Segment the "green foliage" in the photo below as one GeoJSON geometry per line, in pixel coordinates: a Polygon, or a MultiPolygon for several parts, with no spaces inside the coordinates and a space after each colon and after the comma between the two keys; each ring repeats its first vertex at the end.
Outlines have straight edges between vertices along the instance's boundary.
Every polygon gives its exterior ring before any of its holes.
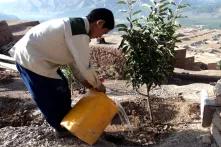
{"type": "Polygon", "coordinates": [[[168,76],[173,72],[174,66],[173,67],[175,50],[174,49],[176,43],[180,41],[176,34],[176,30],[181,26],[176,23],[176,19],[183,17],[180,13],[181,10],[187,6],[187,5],[176,4],[170,0],[152,0],[152,4],[148,3],[143,4],[144,10],[137,10],[133,9],[133,5],[135,4],[136,0],[120,0],[119,4],[126,5],[128,9],[127,12],[128,15],[127,20],[129,25],[125,24],[121,24],[117,25],[119,31],[121,31],[123,40],[122,41],[120,47],[126,59],[126,76],[128,80],[132,83],[134,89],[139,89],[142,85],[146,84],[148,93],[149,95],[150,88],[154,85],[160,85],[167,80],[168,76]],[[145,16],[137,17],[137,14],[145,16]],[[144,14],[147,13],[147,15],[144,14]]]}
{"type": "Polygon", "coordinates": [[[62,65],[61,70],[62,72],[68,81],[69,86],[71,87],[73,76],[73,74],[71,68],[67,65],[63,66],[62,65]]]}

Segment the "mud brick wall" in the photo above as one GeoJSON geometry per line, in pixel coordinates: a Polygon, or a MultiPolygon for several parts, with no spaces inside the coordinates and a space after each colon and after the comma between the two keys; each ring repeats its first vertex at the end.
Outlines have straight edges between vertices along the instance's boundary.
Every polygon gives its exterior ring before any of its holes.
{"type": "Polygon", "coordinates": [[[185,60],[185,68],[183,69],[192,70],[193,70],[193,67],[195,58],[193,56],[191,57],[186,57],[185,60]]]}
{"type": "MultiPolygon", "coordinates": [[[[90,59],[93,66],[95,66],[98,70],[99,74],[104,76],[107,78],[112,79],[110,78],[117,79],[123,79],[124,77],[124,68],[125,60],[121,52],[117,47],[106,45],[92,45],[90,46],[91,50],[91,59],[90,59]]],[[[179,49],[181,50],[176,50],[175,61],[175,67],[192,70],[194,65],[194,57],[186,57],[186,49],[179,49]]]]}
{"type": "Polygon", "coordinates": [[[219,70],[219,68],[217,64],[218,63],[208,63],[207,66],[209,70],[219,70]]]}
{"type": "Polygon", "coordinates": [[[108,46],[98,46],[92,45],[91,47],[90,45],[91,51],[91,56],[90,61],[93,67],[94,66],[98,71],[99,75],[100,75],[105,78],[114,79],[123,79],[124,77],[124,70],[123,70],[125,63],[125,59],[124,59],[120,50],[114,47],[108,46]]]}
{"type": "Polygon", "coordinates": [[[32,27],[37,25],[41,23],[38,21],[28,21],[26,22],[22,22],[17,24],[11,25],[10,26],[10,30],[13,32],[15,32],[19,30],[23,30],[28,27],[32,27]]]}
{"type": "Polygon", "coordinates": [[[13,41],[13,36],[6,21],[0,21],[0,47],[9,43],[12,41],[13,41]]]}
{"type": "Polygon", "coordinates": [[[14,41],[18,41],[20,39],[26,34],[28,30],[37,25],[41,23],[38,21],[28,21],[26,22],[19,22],[14,24],[10,24],[9,27],[12,33],[13,33],[13,37],[14,41]]]}
{"type": "Polygon", "coordinates": [[[175,50],[175,67],[180,68],[186,69],[185,68],[186,54],[186,49],[178,49],[180,50],[175,50]]]}

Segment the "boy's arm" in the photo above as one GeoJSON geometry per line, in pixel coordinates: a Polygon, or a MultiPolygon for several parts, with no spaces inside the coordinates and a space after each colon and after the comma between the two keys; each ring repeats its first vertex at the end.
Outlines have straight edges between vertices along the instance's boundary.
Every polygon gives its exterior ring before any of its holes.
{"type": "Polygon", "coordinates": [[[104,87],[100,80],[99,80],[97,75],[95,71],[90,67],[89,62],[90,51],[89,46],[90,39],[88,35],[86,34],[84,34],[72,35],[70,25],[66,23],[65,26],[65,40],[69,49],[71,54],[72,54],[74,60],[71,66],[71,68],[75,77],[86,87],[89,88],[98,89],[96,90],[100,91],[104,88],[101,87],[104,87]]]}
{"type": "Polygon", "coordinates": [[[85,87],[90,89],[94,89],[101,92],[106,92],[106,88],[105,87],[101,82],[100,86],[96,87],[93,87],[82,75],[79,70],[76,66],[76,65],[75,61],[74,63],[69,65],[70,66],[74,76],[78,81],[82,83],[85,87]]]}
{"type": "Polygon", "coordinates": [[[76,66],[76,65],[75,61],[74,63],[69,65],[70,66],[74,76],[78,81],[82,83],[85,87],[90,89],[94,89],[101,92],[106,92],[106,88],[105,87],[101,82],[100,86],[96,87],[93,87],[82,75],[79,70],[76,66]]]}

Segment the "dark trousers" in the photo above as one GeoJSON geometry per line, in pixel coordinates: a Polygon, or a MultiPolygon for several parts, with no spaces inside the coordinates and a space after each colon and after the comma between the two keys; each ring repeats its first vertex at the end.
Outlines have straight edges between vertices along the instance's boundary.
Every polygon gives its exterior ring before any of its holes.
{"type": "Polygon", "coordinates": [[[62,130],[62,128],[60,125],[60,123],[65,115],[68,113],[71,108],[71,94],[70,89],[69,89],[67,80],[62,73],[60,69],[56,72],[61,76],[62,79],[55,79],[42,76],[35,73],[23,67],[17,63],[16,66],[24,83],[29,91],[31,93],[32,97],[40,110],[43,114],[47,121],[51,126],[57,130],[62,130]]]}

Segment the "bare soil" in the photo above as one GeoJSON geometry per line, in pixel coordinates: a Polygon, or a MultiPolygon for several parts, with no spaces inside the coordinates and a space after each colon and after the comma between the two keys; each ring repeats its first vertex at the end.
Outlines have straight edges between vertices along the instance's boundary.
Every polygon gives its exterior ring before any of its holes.
{"type": "MultiPolygon", "coordinates": [[[[206,146],[211,146],[207,144],[202,143],[201,136],[208,133],[208,129],[202,129],[199,114],[199,103],[185,100],[179,94],[173,97],[168,97],[166,93],[164,98],[155,96],[150,99],[152,109],[153,113],[154,123],[150,123],[146,102],[147,102],[146,98],[135,93],[132,89],[125,86],[125,81],[112,81],[108,80],[104,83],[107,87],[107,94],[114,99],[120,101],[127,114],[132,126],[132,131],[125,125],[121,123],[118,114],[113,120],[111,124],[106,128],[105,132],[94,146],[162,146],[166,147],[175,146],[187,146],[191,147],[206,146]]],[[[0,146],[4,147],[31,146],[29,147],[38,146],[48,147],[51,146],[88,146],[88,145],[76,138],[62,138],[60,139],[56,138],[52,128],[47,123],[34,103],[31,99],[29,94],[20,79],[17,73],[9,70],[0,69],[0,146]]],[[[73,102],[75,102],[82,96],[77,91],[73,91],[73,102]]]]}

